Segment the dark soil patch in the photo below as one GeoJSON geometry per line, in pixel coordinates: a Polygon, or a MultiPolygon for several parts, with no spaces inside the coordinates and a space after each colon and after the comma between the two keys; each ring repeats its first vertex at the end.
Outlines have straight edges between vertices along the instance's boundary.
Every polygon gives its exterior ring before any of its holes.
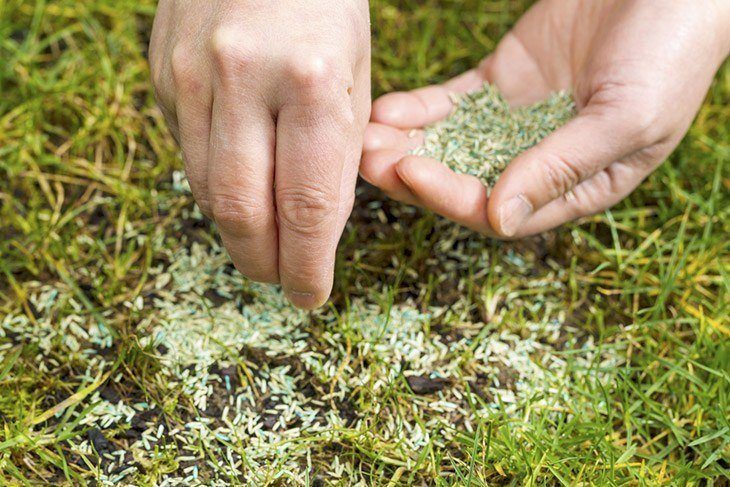
{"type": "Polygon", "coordinates": [[[446,386],[451,384],[450,380],[439,378],[430,378],[427,376],[410,376],[406,379],[411,390],[416,394],[423,395],[431,394],[443,390],[446,386]]]}

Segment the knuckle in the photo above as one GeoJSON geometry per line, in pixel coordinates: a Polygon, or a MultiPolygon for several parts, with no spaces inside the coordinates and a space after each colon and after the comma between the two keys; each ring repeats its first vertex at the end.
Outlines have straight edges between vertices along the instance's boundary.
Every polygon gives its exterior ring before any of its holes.
{"type": "Polygon", "coordinates": [[[579,186],[567,192],[561,197],[567,208],[571,208],[576,211],[587,212],[592,208],[596,207],[596,203],[601,196],[594,191],[588,190],[586,189],[589,188],[594,189],[595,186],[598,186],[605,183],[602,181],[579,186]]]}
{"type": "Polygon", "coordinates": [[[306,54],[308,55],[295,56],[290,59],[287,64],[287,74],[297,88],[306,90],[314,93],[318,93],[326,89],[338,75],[338,63],[334,56],[327,54],[306,54]]]}
{"type": "Polygon", "coordinates": [[[231,196],[224,194],[217,194],[210,197],[210,210],[216,223],[226,232],[239,236],[254,233],[265,226],[268,216],[268,208],[262,202],[255,199],[250,199],[239,196],[231,196]]]}
{"type": "Polygon", "coordinates": [[[337,213],[337,199],[321,191],[311,188],[294,187],[286,189],[280,189],[277,195],[278,212],[280,224],[291,230],[304,235],[319,235],[335,220],[337,213]]]}
{"type": "Polygon", "coordinates": [[[562,156],[553,154],[547,157],[542,166],[545,172],[545,177],[548,184],[549,191],[551,191],[550,198],[555,199],[570,192],[582,179],[578,164],[568,161],[568,159],[562,156]]]}
{"type": "Polygon", "coordinates": [[[565,214],[565,220],[570,221],[596,213],[600,210],[594,210],[596,207],[596,196],[584,188],[580,186],[562,196],[564,206],[563,207],[565,214]]]}
{"type": "Polygon", "coordinates": [[[198,77],[197,69],[193,61],[191,52],[185,45],[179,45],[173,48],[170,60],[172,79],[176,89],[178,92],[195,93],[201,84],[197,81],[198,77]]]}
{"type": "Polygon", "coordinates": [[[607,170],[603,170],[595,175],[589,180],[570,191],[564,196],[565,206],[569,213],[570,219],[574,219],[602,212],[612,206],[612,202],[616,200],[619,190],[617,186],[617,182],[613,174],[607,170]]]}
{"type": "MultiPolygon", "coordinates": [[[[603,194],[612,197],[620,196],[623,192],[623,187],[622,180],[624,180],[617,169],[616,164],[612,164],[595,176],[598,189],[595,193],[597,195],[603,194]]],[[[606,209],[600,207],[600,205],[594,205],[601,210],[606,209]]]]}
{"type": "Polygon", "coordinates": [[[230,28],[220,28],[212,33],[210,51],[214,67],[221,76],[225,78],[237,76],[247,71],[255,60],[255,55],[249,48],[248,44],[238,31],[230,28]]]}

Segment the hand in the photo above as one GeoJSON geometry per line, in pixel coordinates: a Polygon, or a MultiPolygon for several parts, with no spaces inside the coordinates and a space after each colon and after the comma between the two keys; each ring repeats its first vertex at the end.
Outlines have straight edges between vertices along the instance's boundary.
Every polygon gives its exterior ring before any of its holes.
{"type": "Polygon", "coordinates": [[[157,11],[150,47],[151,71],[158,101],[181,147],[192,192],[202,212],[215,220],[224,244],[238,270],[253,280],[281,284],[294,304],[306,309],[323,305],[331,291],[336,247],[353,204],[363,133],[370,115],[370,57],[369,14],[367,0],[218,0],[214,1],[162,0],[157,11]]]}
{"type": "Polygon", "coordinates": [[[361,165],[361,176],[396,199],[425,207],[484,234],[505,238],[517,238],[545,231],[568,221],[605,210],[625,197],[667,157],[685,134],[701,104],[714,75],[730,49],[730,1],[675,0],[660,2],[649,0],[616,1],[542,0],[532,7],[480,66],[440,86],[425,87],[408,93],[390,93],[374,102],[372,120],[365,135],[365,151],[361,165]],[[513,105],[529,104],[545,98],[553,91],[571,89],[579,110],[578,116],[539,144],[514,159],[489,194],[475,177],[456,174],[435,160],[405,155],[423,141],[422,132],[408,138],[409,132],[447,117],[453,106],[448,93],[472,91],[486,82],[494,83],[513,105]]]}

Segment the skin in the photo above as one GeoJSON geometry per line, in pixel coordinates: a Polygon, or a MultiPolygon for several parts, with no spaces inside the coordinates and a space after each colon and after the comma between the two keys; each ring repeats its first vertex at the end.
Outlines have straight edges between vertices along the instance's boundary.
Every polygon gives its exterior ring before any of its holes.
{"type": "Polygon", "coordinates": [[[660,165],[682,139],[700,107],[715,74],[730,49],[730,2],[681,0],[658,2],[651,0],[616,1],[542,0],[531,8],[498,46],[478,67],[442,85],[426,87],[406,93],[389,93],[374,102],[372,120],[367,130],[360,174],[393,198],[424,207],[486,235],[502,238],[518,238],[540,233],[577,218],[601,212],[623,199],[660,165]],[[448,116],[453,108],[449,93],[476,90],[485,82],[493,83],[503,92],[510,103],[517,106],[537,102],[557,90],[571,89],[578,105],[578,116],[532,149],[515,158],[490,193],[476,177],[457,174],[436,160],[406,155],[423,140],[421,128],[448,116]]]}
{"type": "Polygon", "coordinates": [[[370,125],[370,46],[367,0],[160,0],[150,46],[151,71],[157,99],[181,148],[193,194],[203,213],[214,219],[237,270],[253,280],[281,284],[295,306],[312,309],[324,304],[331,290],[336,247],[351,209],[362,146],[361,176],[397,199],[426,207],[479,232],[502,238],[518,238],[547,230],[570,220],[605,210],[631,192],[677,145],[693,119],[717,69],[730,50],[730,3],[726,0],[666,0],[659,5],[655,0],[542,0],[533,7],[480,66],[444,84],[385,96],[375,102],[370,125]],[[580,116],[513,161],[490,194],[475,177],[457,175],[435,160],[406,156],[423,138],[419,128],[447,117],[453,107],[448,93],[476,90],[486,81],[494,83],[514,105],[533,103],[560,89],[573,90],[580,116]]]}
{"type": "Polygon", "coordinates": [[[256,281],[281,284],[292,303],[303,308],[316,308],[326,301],[331,291],[337,243],[352,208],[364,131],[370,116],[370,36],[367,0],[178,0],[160,0],[150,46],[151,71],[157,99],[182,150],[191,189],[202,212],[215,220],[224,244],[239,272],[256,281]]]}

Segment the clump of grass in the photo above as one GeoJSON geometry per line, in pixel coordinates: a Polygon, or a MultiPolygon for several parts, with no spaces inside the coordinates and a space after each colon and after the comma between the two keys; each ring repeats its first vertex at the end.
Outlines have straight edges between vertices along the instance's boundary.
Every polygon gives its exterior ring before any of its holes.
{"type": "Polygon", "coordinates": [[[475,176],[484,182],[488,187],[492,187],[506,167],[516,156],[535,145],[575,115],[575,104],[570,94],[565,91],[552,94],[548,99],[526,107],[512,108],[495,86],[486,83],[481,90],[459,96],[454,95],[455,111],[446,119],[425,129],[425,144],[413,151],[416,155],[432,157],[445,163],[456,172],[475,176]]]}

